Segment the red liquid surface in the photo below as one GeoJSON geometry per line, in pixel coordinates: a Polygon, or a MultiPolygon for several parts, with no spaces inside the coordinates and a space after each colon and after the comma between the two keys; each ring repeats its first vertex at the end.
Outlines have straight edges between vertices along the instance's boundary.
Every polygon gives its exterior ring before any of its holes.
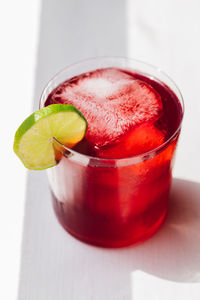
{"type": "Polygon", "coordinates": [[[138,73],[131,73],[129,71],[110,68],[99,70],[81,75],[64,82],[51,92],[46,101],[45,106],[54,103],[65,103],[75,105],[84,115],[88,122],[88,129],[85,139],[73,148],[78,152],[91,156],[87,164],[73,160],[63,155],[57,166],[50,170],[50,182],[55,212],[60,222],[67,231],[83,241],[96,245],[106,247],[121,247],[136,243],[148,238],[160,227],[166,215],[171,178],[172,161],[179,133],[169,142],[164,147],[136,164],[131,163],[125,166],[117,167],[117,159],[130,157],[148,152],[158,147],[170,138],[177,130],[181,121],[183,112],[179,101],[175,94],[167,86],[160,82],[138,73]],[[106,158],[113,158],[112,163],[106,160],[100,167],[96,162],[95,157],[106,158]],[[89,82],[90,78],[95,79],[89,82]]]}

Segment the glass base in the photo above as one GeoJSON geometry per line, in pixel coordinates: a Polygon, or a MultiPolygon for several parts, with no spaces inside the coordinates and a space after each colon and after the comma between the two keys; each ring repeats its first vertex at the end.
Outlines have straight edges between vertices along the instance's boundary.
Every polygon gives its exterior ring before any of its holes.
{"type": "Polygon", "coordinates": [[[135,238],[130,238],[132,239],[121,242],[112,242],[108,243],[108,242],[91,239],[88,239],[87,237],[79,235],[78,234],[74,232],[60,221],[57,215],[57,218],[62,227],[71,235],[77,239],[87,244],[94,246],[105,248],[121,248],[133,246],[137,246],[137,245],[142,243],[149,239],[159,230],[163,223],[165,219],[166,215],[166,212],[158,221],[148,232],[138,240],[135,240],[135,238]]]}
{"type": "Polygon", "coordinates": [[[165,208],[159,216],[155,221],[155,214],[153,223],[151,218],[152,226],[145,226],[141,227],[141,222],[142,218],[144,220],[145,216],[138,216],[138,219],[134,220],[135,228],[130,228],[130,221],[126,226],[122,225],[124,228],[120,233],[120,228],[108,236],[108,232],[116,226],[114,225],[108,225],[107,231],[103,223],[102,224],[102,228],[104,228],[105,238],[102,233],[100,236],[98,229],[95,228],[95,224],[89,223],[91,224],[85,223],[79,217],[78,223],[73,222],[70,216],[70,212],[66,213],[60,209],[60,204],[63,205],[53,196],[53,205],[56,216],[59,222],[66,231],[74,237],[83,242],[91,245],[100,247],[105,248],[119,248],[131,246],[139,244],[145,241],[155,234],[164,222],[167,213],[167,209],[166,205],[165,208]],[[125,230],[125,226],[130,230],[125,230]],[[138,220],[140,223],[136,224],[138,220]],[[76,231],[72,229],[75,227],[76,231]]]}

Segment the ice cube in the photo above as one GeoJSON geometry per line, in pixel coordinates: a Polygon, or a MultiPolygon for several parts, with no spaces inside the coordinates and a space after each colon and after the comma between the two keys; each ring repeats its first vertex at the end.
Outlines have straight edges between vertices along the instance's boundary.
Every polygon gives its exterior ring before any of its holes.
{"type": "Polygon", "coordinates": [[[111,68],[106,68],[86,73],[72,80],[67,81],[54,90],[51,96],[52,103],[65,103],[74,105],[83,113],[88,122],[88,128],[86,137],[89,143],[98,147],[100,147],[118,142],[118,140],[135,127],[145,122],[151,122],[157,119],[162,108],[162,103],[159,94],[149,85],[143,81],[139,80],[119,69],[111,68]]]}
{"type": "Polygon", "coordinates": [[[112,145],[109,145],[104,147],[96,148],[96,153],[98,157],[107,158],[121,158],[133,156],[145,153],[156,148],[161,145],[164,141],[164,133],[158,129],[151,123],[148,122],[141,125],[137,126],[126,134],[117,142],[112,145]]]}

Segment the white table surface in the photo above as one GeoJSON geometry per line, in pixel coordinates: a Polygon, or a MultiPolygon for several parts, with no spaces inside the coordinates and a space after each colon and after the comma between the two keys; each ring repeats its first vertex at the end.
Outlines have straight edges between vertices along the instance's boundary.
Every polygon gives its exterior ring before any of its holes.
{"type": "Polygon", "coordinates": [[[55,0],[11,1],[0,3],[0,26],[2,41],[0,60],[1,70],[1,102],[3,106],[1,120],[1,155],[2,177],[0,209],[0,234],[1,238],[0,257],[0,299],[35,300],[121,300],[168,299],[179,300],[200,299],[200,144],[199,126],[200,112],[200,98],[199,94],[200,76],[200,2],[196,0],[170,0],[166,1],[152,0],[138,0],[130,1],[113,0],[107,1],[55,0]],[[139,246],[115,250],[109,250],[93,247],[79,242],[64,231],[58,223],[52,210],[46,172],[26,171],[13,153],[12,148],[14,132],[22,120],[31,112],[38,107],[38,99],[45,84],[52,75],[64,66],[85,58],[102,55],[113,55],[128,56],[142,60],[158,66],[176,81],[182,92],[185,101],[186,109],[176,160],[168,216],[164,225],[154,237],[139,246]]]}

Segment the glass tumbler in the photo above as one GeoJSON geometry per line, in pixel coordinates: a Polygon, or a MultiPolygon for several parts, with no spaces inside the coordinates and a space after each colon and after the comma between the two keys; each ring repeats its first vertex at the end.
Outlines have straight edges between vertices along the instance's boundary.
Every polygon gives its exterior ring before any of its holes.
{"type": "Polygon", "coordinates": [[[61,71],[49,81],[42,94],[39,107],[43,107],[50,92],[61,83],[68,79],[83,73],[100,68],[111,67],[115,67],[141,73],[163,83],[176,95],[179,100],[181,109],[180,114],[180,120],[176,130],[171,135],[162,145],[146,153],[132,157],[117,159],[104,159],[79,153],[60,144],[60,159],[56,166],[48,170],[48,175],[49,181],[55,213],[59,221],[66,231],[78,239],[90,244],[103,247],[122,247],[138,243],[145,240],[154,234],[164,221],[168,207],[168,202],[172,173],[173,159],[180,131],[184,108],[181,93],[173,81],[166,75],[157,68],[139,61],[123,58],[98,58],[81,62],[68,67],[61,71]]]}

